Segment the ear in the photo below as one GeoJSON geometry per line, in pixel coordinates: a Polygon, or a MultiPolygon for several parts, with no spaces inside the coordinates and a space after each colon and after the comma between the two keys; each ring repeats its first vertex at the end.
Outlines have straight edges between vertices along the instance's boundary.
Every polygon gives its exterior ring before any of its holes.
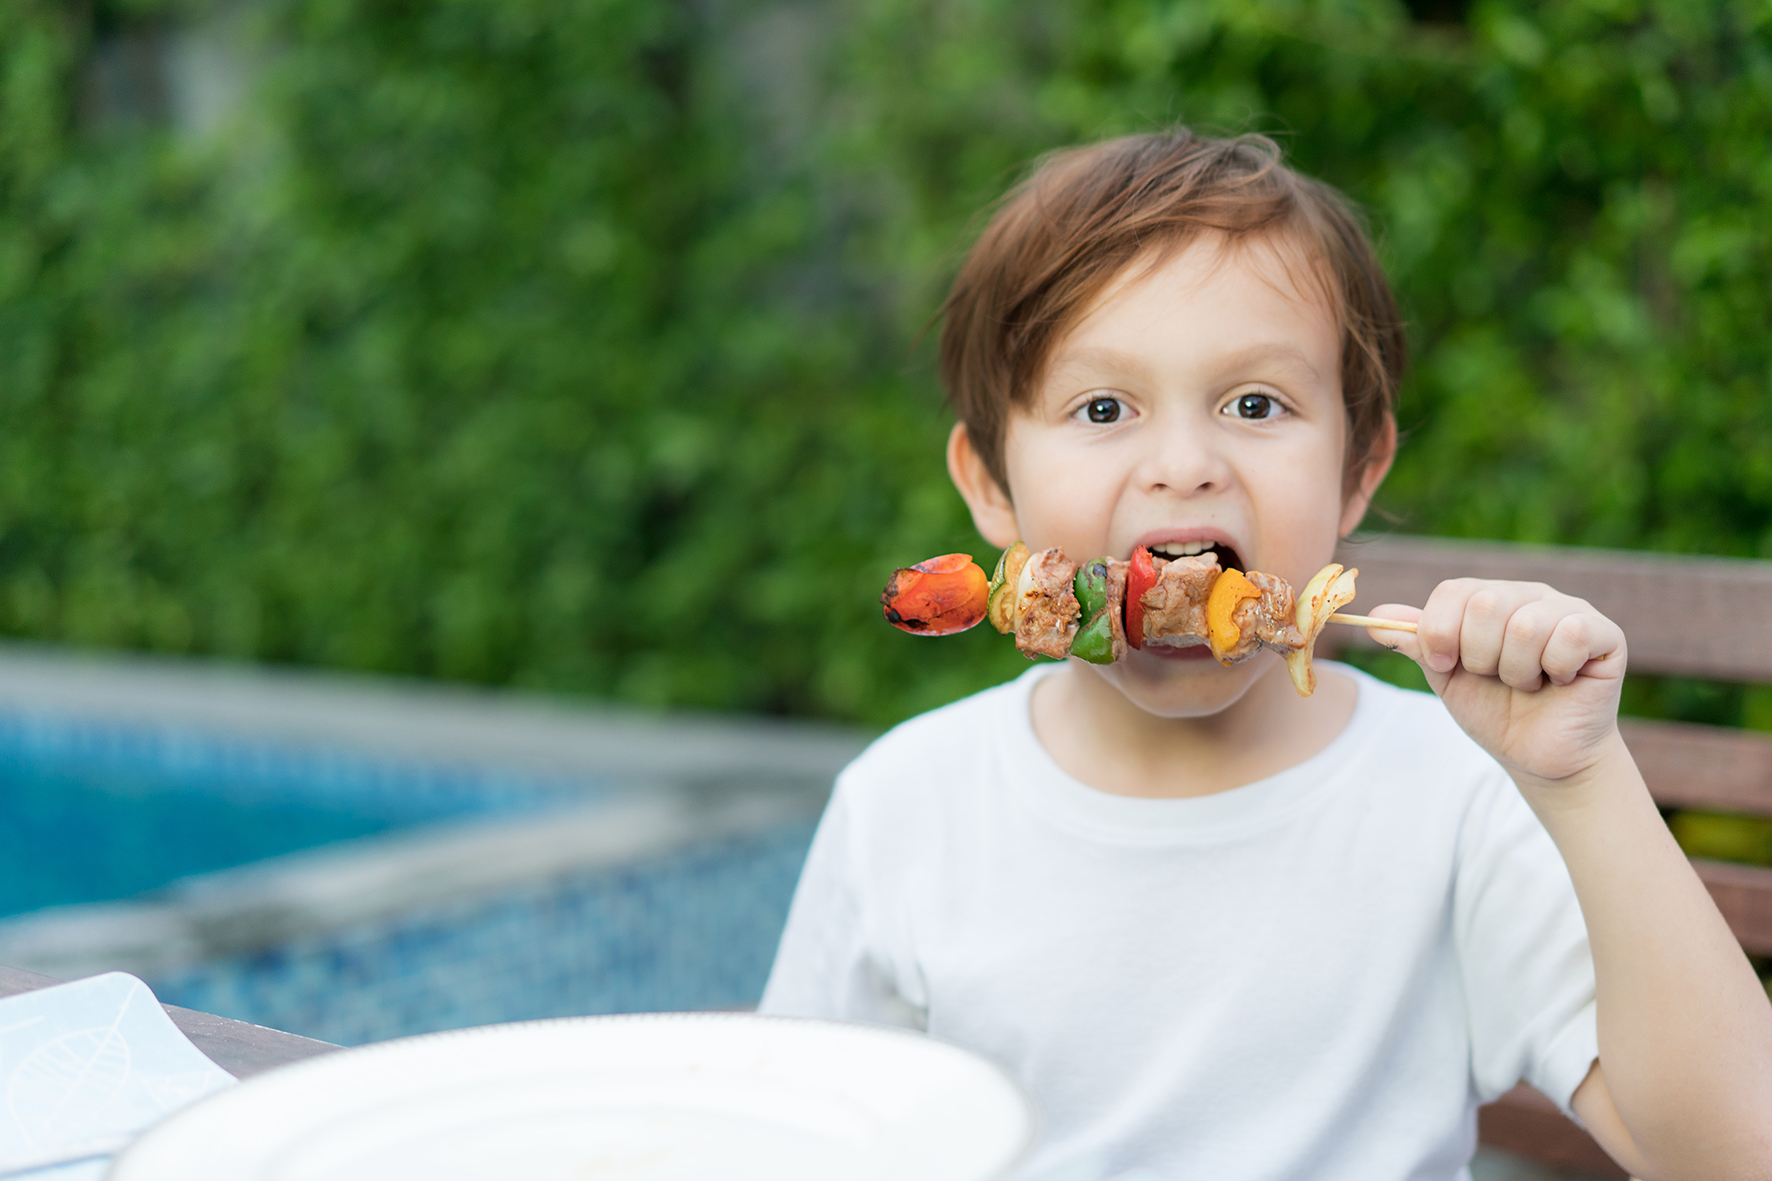
{"type": "Polygon", "coordinates": [[[1346,499],[1339,526],[1339,536],[1344,538],[1354,531],[1362,521],[1378,488],[1390,469],[1398,448],[1398,431],[1394,417],[1387,416],[1383,429],[1361,471],[1356,485],[1346,499]]]}
{"type": "Polygon", "coordinates": [[[990,472],[971,440],[965,424],[957,423],[950,434],[947,449],[947,461],[950,477],[970,510],[975,526],[984,538],[999,548],[1007,548],[1021,536],[1013,504],[1008,494],[990,472]]]}

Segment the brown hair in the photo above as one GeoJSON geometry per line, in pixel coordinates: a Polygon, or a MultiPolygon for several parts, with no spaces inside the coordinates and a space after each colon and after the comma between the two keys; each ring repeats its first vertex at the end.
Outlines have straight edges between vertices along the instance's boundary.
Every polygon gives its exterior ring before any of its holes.
{"type": "Polygon", "coordinates": [[[1234,246],[1268,235],[1285,235],[1303,249],[1342,329],[1341,382],[1348,427],[1347,487],[1352,490],[1392,416],[1407,355],[1401,315],[1360,219],[1334,189],[1288,169],[1275,142],[1257,134],[1217,140],[1179,129],[1129,136],[1050,154],[1004,200],[963,264],[941,312],[940,371],[950,402],[992,475],[1005,489],[1004,438],[1010,408],[1030,397],[1052,346],[1104,288],[1142,253],[1153,248],[1172,251],[1203,232],[1218,233],[1234,246]]]}

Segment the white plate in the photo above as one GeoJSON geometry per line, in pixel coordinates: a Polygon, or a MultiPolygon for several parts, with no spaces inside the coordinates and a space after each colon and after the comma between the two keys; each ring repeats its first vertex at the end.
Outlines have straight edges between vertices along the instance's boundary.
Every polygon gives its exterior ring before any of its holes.
{"type": "Polygon", "coordinates": [[[331,1054],[273,1071],[209,1098],[155,1127],[116,1159],[110,1181],[444,1181],[516,1178],[531,1181],[991,1181],[1006,1175],[1033,1145],[1035,1122],[1030,1102],[1006,1073],[977,1056],[915,1034],[828,1022],[725,1014],[660,1014],[528,1022],[433,1034],[331,1054]]]}

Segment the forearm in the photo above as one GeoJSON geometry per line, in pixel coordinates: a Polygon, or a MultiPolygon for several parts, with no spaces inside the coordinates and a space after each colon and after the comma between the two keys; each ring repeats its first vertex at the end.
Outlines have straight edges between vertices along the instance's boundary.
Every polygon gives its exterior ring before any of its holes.
{"type": "Polygon", "coordinates": [[[1772,1153],[1772,1005],[1710,897],[1665,826],[1622,740],[1615,737],[1589,771],[1557,783],[1516,773],[1516,782],[1558,846],[1568,866],[1589,932],[1596,975],[1600,1059],[1605,1088],[1649,1178],[1765,1176],[1772,1153]]]}

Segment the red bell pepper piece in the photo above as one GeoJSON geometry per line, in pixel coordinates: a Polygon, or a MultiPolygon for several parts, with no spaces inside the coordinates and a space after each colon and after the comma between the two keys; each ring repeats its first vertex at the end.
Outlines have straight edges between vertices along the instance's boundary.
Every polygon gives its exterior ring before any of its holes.
{"type": "Polygon", "coordinates": [[[1144,606],[1142,602],[1142,595],[1154,586],[1157,580],[1157,571],[1148,548],[1141,546],[1135,549],[1130,561],[1126,582],[1124,601],[1124,618],[1126,639],[1132,648],[1141,648],[1144,636],[1144,606]]]}

